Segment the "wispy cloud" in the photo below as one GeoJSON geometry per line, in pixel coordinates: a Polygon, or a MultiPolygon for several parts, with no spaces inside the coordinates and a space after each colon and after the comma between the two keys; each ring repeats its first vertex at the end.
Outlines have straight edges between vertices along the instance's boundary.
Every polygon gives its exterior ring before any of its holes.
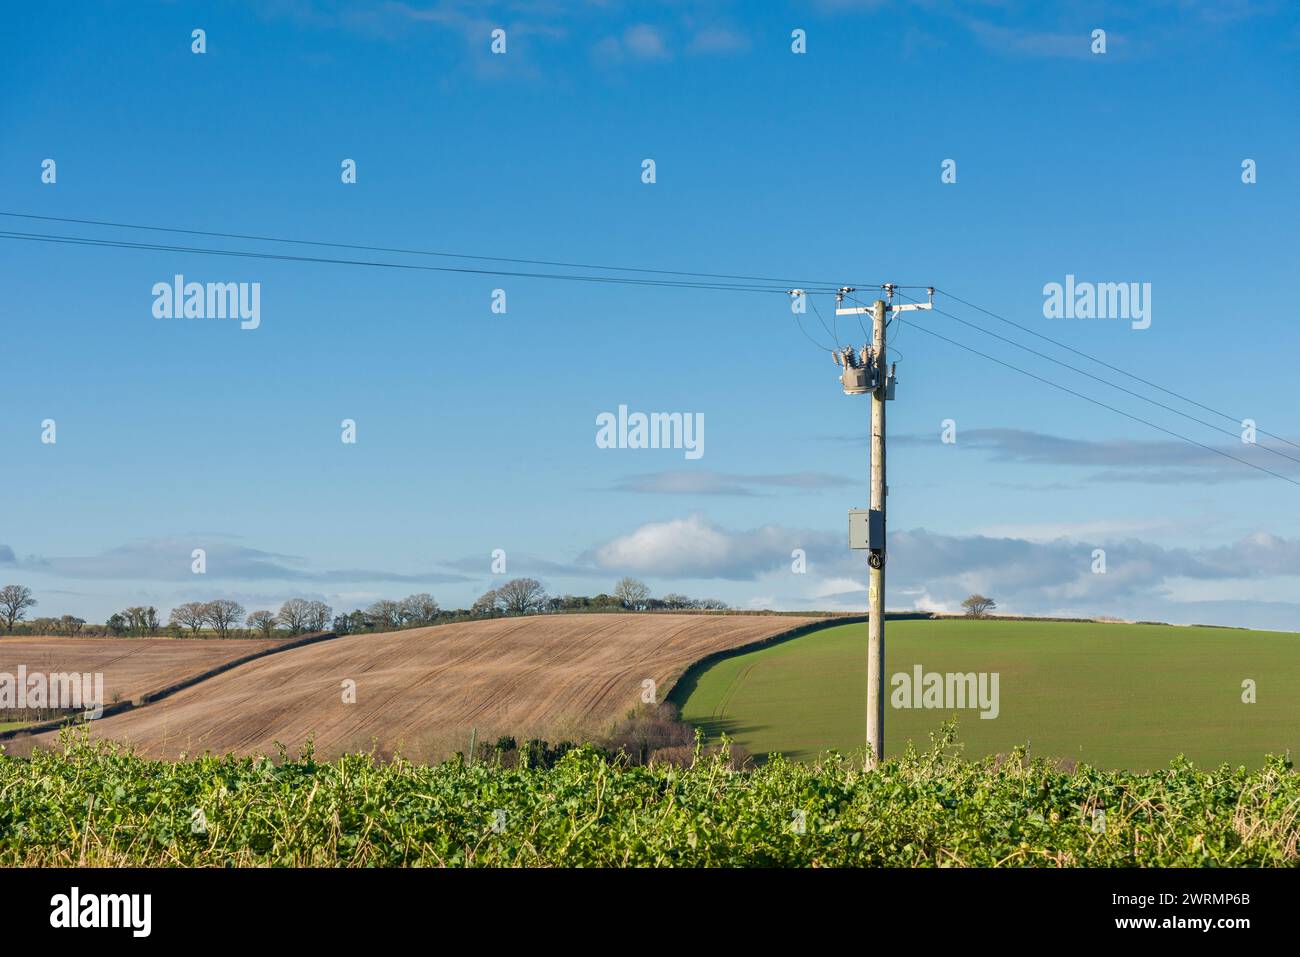
{"type": "Polygon", "coordinates": [[[639,23],[627,27],[618,35],[609,35],[600,39],[592,50],[598,60],[608,63],[621,63],[629,60],[646,62],[668,60],[671,56],[665,34],[661,28],[645,23],[639,23]]]}
{"type": "Polygon", "coordinates": [[[278,581],[322,584],[364,582],[449,583],[469,581],[465,576],[438,570],[427,570],[411,573],[369,568],[313,569],[305,558],[220,542],[206,543],[194,540],[156,539],[129,543],[89,556],[15,556],[11,546],[0,546],[0,561],[18,569],[62,578],[87,580],[192,581],[199,577],[192,570],[194,548],[204,548],[208,580],[219,581],[278,581]]]}
{"type": "MultiPolygon", "coordinates": [[[[1065,32],[1049,32],[1002,26],[969,18],[967,24],[975,38],[988,49],[1014,55],[1043,58],[1087,60],[1096,58],[1090,47],[1090,32],[1086,30],[1065,32]]],[[[1108,51],[1113,40],[1108,37],[1108,51]]]]}
{"type": "MultiPolygon", "coordinates": [[[[1049,466],[1104,467],[1088,477],[1093,482],[1140,482],[1154,484],[1203,484],[1210,480],[1256,479],[1268,477],[1264,472],[1244,466],[1241,462],[1254,463],[1275,472],[1300,475],[1300,462],[1291,462],[1258,446],[1241,443],[1202,447],[1173,439],[1125,440],[1083,440],[1018,429],[970,429],[957,434],[958,449],[974,449],[988,454],[993,461],[1049,466]]],[[[891,445],[911,447],[937,447],[940,441],[937,434],[902,434],[890,438],[891,445]]],[[[1300,460],[1300,452],[1285,453],[1300,460]]]]}
{"type": "Polygon", "coordinates": [[[733,29],[722,27],[712,27],[699,30],[694,36],[689,47],[693,53],[730,53],[741,52],[749,49],[750,43],[748,36],[733,29]]]}
{"type": "Polygon", "coordinates": [[[653,473],[645,473],[627,476],[613,486],[614,490],[637,493],[742,496],[765,494],[761,489],[787,489],[810,490],[841,487],[853,484],[849,478],[820,472],[805,472],[781,474],[747,474],[684,470],[670,470],[653,473]]]}
{"type": "Polygon", "coordinates": [[[506,557],[505,573],[497,573],[492,570],[493,557],[489,554],[474,555],[451,560],[442,564],[479,578],[484,576],[500,574],[509,577],[525,576],[538,577],[545,575],[571,577],[589,574],[592,570],[590,566],[577,563],[549,559],[526,553],[510,551],[506,557]]]}

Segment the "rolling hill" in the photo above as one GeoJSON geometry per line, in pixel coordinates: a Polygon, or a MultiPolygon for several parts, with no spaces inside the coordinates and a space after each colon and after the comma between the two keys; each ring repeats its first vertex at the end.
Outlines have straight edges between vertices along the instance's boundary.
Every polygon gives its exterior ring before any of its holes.
{"type": "MultiPolygon", "coordinates": [[[[1199,627],[1024,620],[916,620],[889,622],[886,631],[886,754],[896,755],[911,742],[926,748],[930,733],[946,719],[958,717],[958,738],[971,759],[1028,744],[1032,754],[1115,768],[1144,769],[1163,767],[1180,752],[1204,767],[1226,762],[1260,767],[1266,754],[1300,750],[1300,634],[1199,627]],[[924,673],[999,674],[996,717],[982,718],[978,707],[894,707],[895,675],[913,676],[918,665],[924,673]],[[1244,702],[1247,680],[1255,683],[1255,702],[1244,702]]],[[[827,751],[861,752],[865,738],[866,625],[852,624],[830,628],[691,670],[674,692],[685,718],[716,736],[724,731],[757,756],[776,751],[807,760],[827,751]]]]}
{"type": "MultiPolygon", "coordinates": [[[[646,679],[653,681],[660,700],[689,665],[713,654],[754,644],[817,623],[820,619],[784,616],[587,614],[534,616],[459,623],[387,633],[347,636],[275,654],[239,666],[151,704],[89,724],[92,735],[128,743],[144,756],[167,758],[202,752],[275,753],[278,742],[295,751],[311,739],[318,755],[329,756],[352,750],[400,751],[413,759],[435,758],[466,748],[472,729],[482,741],[503,734],[557,738],[599,732],[641,701],[646,679]]],[[[11,754],[56,741],[50,733],[9,741],[11,754]]]]}
{"type": "Polygon", "coordinates": [[[22,665],[30,673],[99,673],[103,674],[105,705],[117,700],[128,700],[241,657],[270,650],[286,644],[286,639],[226,639],[19,637],[0,638],[0,672],[16,675],[22,665]]]}

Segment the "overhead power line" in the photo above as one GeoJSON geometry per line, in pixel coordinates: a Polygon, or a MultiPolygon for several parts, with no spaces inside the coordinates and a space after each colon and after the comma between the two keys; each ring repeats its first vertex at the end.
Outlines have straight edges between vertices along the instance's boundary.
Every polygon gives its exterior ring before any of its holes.
{"type": "MultiPolygon", "coordinates": [[[[1226,429],[1145,395],[1095,375],[1047,354],[1031,348],[934,306],[934,312],[948,317],[961,324],[986,334],[1090,379],[1177,415],[1210,429],[1233,438],[1239,438],[1239,433],[1226,429]]],[[[1255,444],[1262,450],[1300,465],[1300,459],[1265,445],[1255,444]]]]}
{"type": "Polygon", "coordinates": [[[913,322],[911,328],[939,339],[980,357],[1117,414],[1209,452],[1231,460],[1299,487],[1300,482],[1290,477],[1191,438],[1080,392],[968,346],[925,327],[923,323],[913,322]]]}
{"type": "MultiPolygon", "coordinates": [[[[140,250],[161,251],[266,260],[332,264],[424,271],[598,283],[728,291],[790,294],[784,286],[605,276],[475,268],[463,266],[440,266],[382,261],[342,259],[245,250],[219,249],[156,243],[141,243],[88,237],[6,231],[0,231],[0,239],[140,250]]],[[[834,289],[803,290],[809,294],[833,295],[834,289]]]]}
{"type": "MultiPolygon", "coordinates": [[[[243,249],[225,249],[80,236],[0,230],[0,239],[19,241],[281,261],[608,284],[721,291],[791,294],[790,283],[799,284],[798,292],[810,296],[838,294],[847,288],[836,284],[767,277],[492,256],[195,229],[1,211],[0,216],[101,227],[173,233],[227,239],[392,253],[508,264],[649,275],[680,278],[644,278],[445,265],[439,266],[365,259],[348,259],[243,249]]],[[[1240,419],[1130,372],[944,290],[935,290],[959,303],[1145,385],[1237,424],[1240,419]]],[[[1196,446],[1294,484],[1300,484],[1286,476],[1180,434],[957,342],[914,323],[920,330],[1032,378],[1196,446]]],[[[937,312],[964,325],[1114,389],[1226,435],[1237,435],[1167,404],[1095,375],[936,307],[937,312]]],[[[1255,431],[1300,450],[1300,444],[1257,427],[1255,431]]],[[[1299,459],[1262,444],[1261,449],[1300,465],[1299,459]]],[[[827,326],[814,302],[814,311],[827,334],[838,343],[836,331],[827,326]]],[[[890,290],[916,289],[928,287],[892,285],[890,290]]]]}
{"type": "MultiPolygon", "coordinates": [[[[1057,346],[1178,399],[1238,424],[1242,421],[1241,417],[1231,415],[1202,403],[1194,399],[1172,390],[1050,337],[971,302],[965,300],[948,291],[940,289],[936,291],[960,303],[1057,346]]],[[[1275,439],[1300,450],[1300,444],[1262,429],[1256,428],[1257,432],[1275,439]]]]}
{"type": "Polygon", "coordinates": [[[246,240],[398,254],[527,265],[615,272],[627,272],[688,277],[700,279],[735,280],[763,283],[783,284],[787,292],[790,285],[820,287],[818,291],[833,290],[843,284],[838,281],[816,281],[771,277],[685,271],[633,266],[620,266],[547,260],[478,255],[462,253],[260,235],[67,217],[58,217],[0,210],[0,216],[52,222],[192,235],[214,238],[246,240]]]}

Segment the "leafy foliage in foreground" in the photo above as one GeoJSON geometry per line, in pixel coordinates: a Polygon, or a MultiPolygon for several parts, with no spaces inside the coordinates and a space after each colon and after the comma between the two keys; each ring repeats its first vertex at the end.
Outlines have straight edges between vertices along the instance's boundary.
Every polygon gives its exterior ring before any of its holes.
{"type": "Polygon", "coordinates": [[[841,757],[810,767],[774,758],[755,771],[731,771],[725,755],[701,756],[692,768],[631,767],[592,748],[575,749],[549,768],[505,768],[452,761],[432,767],[355,755],[319,764],[308,749],[295,760],[201,758],[173,763],[144,760],[112,746],[65,737],[60,751],[37,752],[29,761],[0,756],[0,865],[295,866],[863,866],[1296,865],[1300,860],[1300,780],[1288,761],[1272,757],[1261,770],[1199,770],[1183,760],[1152,774],[1061,768],[1017,753],[1000,762],[969,763],[953,755],[949,730],[928,752],[911,752],[872,773],[841,757]]]}

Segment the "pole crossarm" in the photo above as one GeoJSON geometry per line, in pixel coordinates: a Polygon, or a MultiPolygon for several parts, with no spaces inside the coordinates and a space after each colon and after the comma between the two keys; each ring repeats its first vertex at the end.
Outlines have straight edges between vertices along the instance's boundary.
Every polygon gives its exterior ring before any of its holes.
{"type": "MultiPolygon", "coordinates": [[[[928,301],[924,303],[919,302],[900,304],[893,304],[892,299],[894,287],[892,283],[883,286],[890,298],[885,307],[886,314],[908,311],[933,309],[933,299],[935,291],[933,287],[928,287],[928,301]]],[[[835,315],[863,315],[872,314],[875,306],[866,306],[846,307],[836,306],[835,315]]],[[[841,287],[837,293],[837,302],[842,302],[845,295],[856,290],[850,287],[841,287]]]]}

